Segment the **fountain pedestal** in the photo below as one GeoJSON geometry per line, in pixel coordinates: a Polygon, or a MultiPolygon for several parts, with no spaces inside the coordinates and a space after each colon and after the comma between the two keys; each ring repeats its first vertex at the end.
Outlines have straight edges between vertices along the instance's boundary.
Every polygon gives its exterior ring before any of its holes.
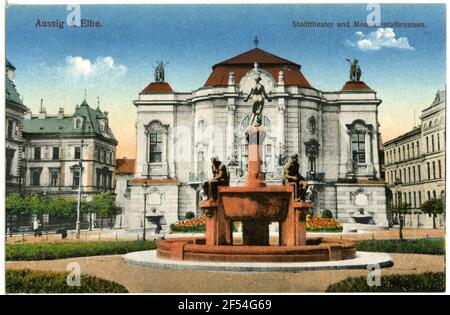
{"type": "Polygon", "coordinates": [[[248,172],[245,186],[218,186],[218,196],[217,201],[202,201],[198,204],[204,211],[206,215],[206,230],[205,237],[175,238],[164,240],[158,243],[158,257],[163,258],[183,260],[243,262],[287,262],[335,260],[354,258],[356,254],[355,246],[350,242],[336,240],[316,239],[306,239],[306,215],[309,209],[313,207],[313,203],[298,201],[295,197],[295,187],[291,185],[283,186],[266,186],[263,173],[261,169],[263,152],[263,147],[266,131],[261,127],[248,127],[245,135],[248,142],[248,172]],[[269,226],[271,222],[279,222],[279,246],[269,246],[269,226]],[[242,222],[243,230],[243,245],[233,245],[233,225],[235,221],[242,222]]]}

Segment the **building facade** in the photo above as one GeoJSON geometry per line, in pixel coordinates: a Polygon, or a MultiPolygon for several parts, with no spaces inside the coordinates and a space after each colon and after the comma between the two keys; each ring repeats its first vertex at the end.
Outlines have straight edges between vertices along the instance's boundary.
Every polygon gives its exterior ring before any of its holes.
{"type": "Polygon", "coordinates": [[[380,175],[378,117],[378,107],[381,102],[374,91],[360,80],[347,81],[340,90],[328,92],[315,89],[302,74],[300,65],[257,48],[212,66],[212,72],[203,86],[192,92],[175,92],[159,73],[151,83],[141,91],[134,103],[137,110],[136,139],[136,157],[134,177],[127,181],[126,191],[116,191],[124,196],[124,211],[123,226],[128,229],[143,226],[143,192],[147,192],[148,208],[163,215],[168,224],[176,222],[188,212],[198,212],[201,182],[211,177],[210,158],[216,155],[227,164],[231,177],[230,185],[242,185],[245,180],[247,164],[247,149],[243,131],[249,124],[251,104],[244,101],[254,83],[254,74],[259,73],[262,78],[261,82],[272,100],[264,105],[263,124],[267,131],[263,155],[263,166],[267,185],[282,185],[283,165],[292,154],[298,153],[301,174],[307,177],[317,192],[314,212],[319,213],[328,208],[341,222],[358,223],[361,218],[367,219],[372,225],[387,226],[385,190],[385,184],[380,175]]]}
{"type": "Polygon", "coordinates": [[[107,112],[102,112],[99,107],[95,109],[90,107],[85,99],[80,106],[76,106],[73,114],[66,115],[61,107],[56,115],[48,115],[41,101],[40,111],[37,115],[27,112],[24,119],[23,130],[25,148],[22,163],[23,184],[27,193],[44,193],[49,195],[74,196],[78,193],[80,181],[84,198],[91,199],[92,194],[103,191],[113,190],[115,163],[115,153],[117,142],[108,124],[108,117],[107,112]],[[80,161],[82,166],[80,173],[80,161]]]}
{"type": "MultiPolygon", "coordinates": [[[[432,218],[420,212],[422,203],[433,198],[445,198],[445,145],[446,141],[445,130],[446,90],[438,91],[432,104],[427,108],[423,110],[420,116],[421,124],[410,131],[384,143],[385,162],[386,182],[392,194],[392,203],[394,207],[401,203],[408,203],[412,209],[412,214],[406,216],[406,225],[413,227],[432,227],[432,218]]],[[[444,224],[444,216],[439,216],[437,222],[440,227],[444,224]]]]}
{"type": "Polygon", "coordinates": [[[15,87],[15,72],[16,68],[6,59],[5,84],[5,138],[5,165],[6,193],[19,192],[22,190],[21,174],[21,164],[23,149],[23,140],[22,136],[23,124],[23,116],[27,109],[15,87]]]}

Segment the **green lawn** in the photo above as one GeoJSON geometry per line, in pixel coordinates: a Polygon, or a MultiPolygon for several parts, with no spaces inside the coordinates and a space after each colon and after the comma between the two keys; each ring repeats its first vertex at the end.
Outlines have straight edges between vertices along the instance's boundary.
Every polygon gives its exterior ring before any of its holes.
{"type": "Polygon", "coordinates": [[[425,238],[423,239],[414,239],[402,240],[398,239],[394,240],[364,240],[356,242],[356,247],[358,251],[376,252],[399,253],[430,254],[429,255],[445,255],[445,239],[441,238],[425,238]]]}
{"type": "Polygon", "coordinates": [[[68,242],[64,243],[60,242],[48,243],[12,244],[6,244],[6,261],[43,260],[60,259],[65,258],[104,255],[108,255],[125,254],[131,252],[155,249],[157,244],[153,241],[119,241],[115,242],[68,242]]]}
{"type": "Polygon", "coordinates": [[[407,275],[393,275],[381,276],[380,282],[380,286],[368,286],[366,277],[352,277],[331,285],[327,288],[326,292],[445,292],[445,275],[443,272],[439,273],[435,273],[427,272],[427,273],[407,275]]]}
{"type": "Polygon", "coordinates": [[[87,275],[81,275],[79,286],[69,286],[67,283],[67,277],[69,273],[65,272],[57,272],[37,271],[25,269],[26,270],[7,270],[5,276],[7,293],[128,293],[128,290],[123,286],[115,282],[110,281],[87,275]]]}

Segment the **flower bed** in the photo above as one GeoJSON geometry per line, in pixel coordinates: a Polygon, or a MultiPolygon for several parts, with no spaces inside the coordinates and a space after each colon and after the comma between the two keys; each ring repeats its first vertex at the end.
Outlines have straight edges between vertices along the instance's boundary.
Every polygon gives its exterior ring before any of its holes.
{"type": "Polygon", "coordinates": [[[316,216],[308,215],[306,225],[307,223],[307,231],[310,232],[342,232],[343,228],[340,224],[338,220],[331,218],[327,218],[316,216]]]}
{"type": "Polygon", "coordinates": [[[204,232],[205,230],[206,216],[198,216],[191,219],[186,219],[170,226],[171,232],[191,233],[198,232],[204,232]]]}
{"type": "MultiPolygon", "coordinates": [[[[307,218],[307,232],[342,232],[342,227],[338,221],[334,219],[308,215],[307,218]]],[[[171,232],[186,233],[204,232],[205,230],[206,216],[198,216],[191,219],[186,219],[175,224],[171,224],[171,232]]]]}

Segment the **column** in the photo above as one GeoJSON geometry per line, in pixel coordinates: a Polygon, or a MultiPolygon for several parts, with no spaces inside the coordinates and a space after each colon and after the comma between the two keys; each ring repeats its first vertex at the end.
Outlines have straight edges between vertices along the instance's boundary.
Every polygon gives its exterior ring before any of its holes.
{"type": "MultiPolygon", "coordinates": [[[[277,135],[277,142],[276,146],[278,151],[278,155],[282,153],[282,148],[286,149],[285,142],[285,112],[286,108],[285,103],[285,98],[279,98],[278,101],[278,107],[277,118],[278,122],[277,135]]],[[[284,154],[287,154],[286,150],[285,150],[284,154]]]]}
{"type": "Polygon", "coordinates": [[[235,99],[233,98],[228,98],[227,113],[227,127],[226,134],[227,132],[226,139],[226,155],[225,159],[229,159],[232,160],[234,155],[234,151],[235,143],[234,145],[235,133],[235,108],[236,110],[235,103],[235,99]]]}

